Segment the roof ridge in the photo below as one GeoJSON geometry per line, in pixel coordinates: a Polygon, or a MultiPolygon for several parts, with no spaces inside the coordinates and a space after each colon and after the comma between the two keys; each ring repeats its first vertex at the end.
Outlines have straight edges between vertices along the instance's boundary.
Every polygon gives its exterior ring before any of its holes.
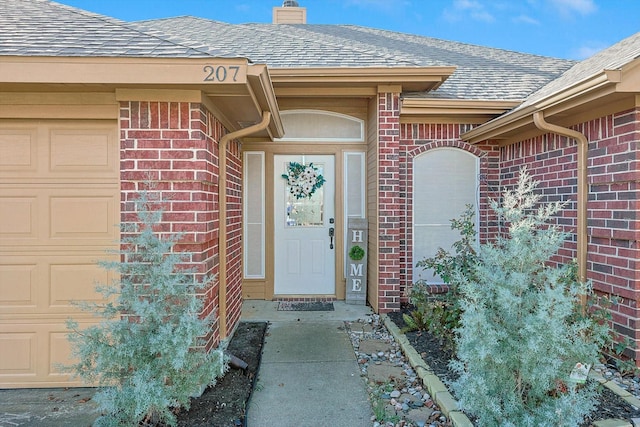
{"type": "Polygon", "coordinates": [[[86,10],[67,5],[51,0],[42,0],[44,2],[67,10],[68,12],[85,16],[100,20],[106,23],[119,26],[135,32],[139,34],[154,38],[171,44],[180,47],[190,49],[208,56],[214,56],[210,51],[201,49],[191,46],[185,44],[177,43],[167,38],[161,37],[157,34],[153,34],[149,32],[143,31],[137,28],[129,22],[113,17],[96,13],[86,10]]]}
{"type": "MultiPolygon", "coordinates": [[[[173,20],[182,20],[186,18],[195,20],[206,23],[238,28],[251,27],[251,30],[268,35],[273,35],[272,29],[276,24],[281,28],[289,27],[304,31],[304,26],[313,24],[304,24],[300,25],[292,24],[250,23],[232,24],[221,21],[200,17],[196,17],[189,15],[184,15],[168,18],[163,18],[140,21],[135,21],[134,24],[140,24],[142,27],[146,24],[155,24],[163,22],[169,22],[173,20]]],[[[322,45],[330,46],[344,50],[349,50],[363,54],[380,57],[386,59],[392,59],[398,62],[408,63],[406,65],[421,66],[414,61],[408,61],[404,59],[399,59],[395,56],[387,54],[381,55],[380,53],[381,48],[373,51],[370,49],[356,49],[351,45],[344,43],[330,43],[325,40],[321,40],[315,39],[315,42],[322,45]]],[[[188,43],[192,43],[197,44],[199,41],[190,36],[180,35],[174,35],[175,37],[188,43]]],[[[294,34],[289,35],[301,41],[309,40],[302,34],[294,34]]],[[[153,28],[146,31],[154,32],[162,32],[164,31],[153,28]]],[[[338,38],[342,40],[346,39],[331,35],[325,35],[325,37],[338,38]]],[[[314,24],[320,26],[333,26],[330,24],[314,24]]],[[[386,53],[389,49],[384,49],[386,53]]]]}
{"type": "Polygon", "coordinates": [[[404,39],[410,38],[416,40],[430,40],[441,43],[450,44],[454,44],[471,48],[477,48],[495,51],[499,51],[523,56],[534,57],[577,63],[579,61],[563,58],[548,56],[509,49],[489,46],[454,40],[451,40],[417,34],[378,28],[364,26],[352,24],[344,24],[343,27],[352,27],[360,30],[364,30],[369,33],[379,33],[392,34],[400,36],[404,39]]]}
{"type": "MultiPolygon", "coordinates": [[[[174,33],[148,26],[160,22],[168,22],[186,18],[209,23],[214,23],[218,25],[234,25],[220,21],[189,15],[181,15],[179,16],[135,21],[129,22],[130,25],[142,34],[153,35],[163,40],[169,41],[177,45],[189,48],[202,52],[202,49],[193,46],[201,45],[206,49],[205,53],[210,56],[222,56],[219,54],[212,54],[212,48],[209,48],[200,41],[184,35],[179,35],[174,33]],[[156,36],[159,34],[166,36],[166,39],[156,36]],[[179,41],[179,44],[170,40],[174,39],[179,41]],[[144,29],[144,31],[139,29],[138,26],[144,29]]],[[[223,56],[227,57],[238,57],[238,56],[227,50],[223,56]]],[[[216,46],[215,50],[222,52],[222,48],[216,46]]],[[[251,61],[251,58],[247,58],[251,61]]]]}
{"type": "MultiPolygon", "coordinates": [[[[418,67],[421,65],[414,61],[409,61],[405,59],[400,59],[396,56],[388,54],[382,54],[377,53],[381,50],[388,52],[388,49],[384,48],[376,47],[376,50],[357,49],[353,48],[353,44],[337,43],[331,43],[321,40],[316,39],[315,42],[317,43],[352,51],[372,56],[377,56],[386,59],[392,59],[399,62],[403,62],[418,67]]],[[[318,26],[330,27],[341,26],[343,25],[326,24],[273,24],[263,23],[257,24],[246,23],[242,24],[229,24],[232,25],[239,25],[243,26],[248,25],[257,26],[258,30],[262,30],[262,27],[268,28],[272,28],[273,25],[277,25],[284,28],[285,27],[293,28],[299,30],[303,30],[307,27],[318,26]]],[[[346,40],[344,38],[333,35],[329,35],[325,34],[324,36],[328,38],[334,38],[342,40],[346,40]]],[[[309,40],[306,38],[301,35],[294,36],[299,40],[309,40]]],[[[364,45],[361,41],[357,43],[364,45]]],[[[263,31],[264,33],[268,33],[267,31],[263,31]]]]}
{"type": "Polygon", "coordinates": [[[235,24],[230,24],[225,22],[192,15],[177,15],[177,16],[161,18],[147,19],[144,20],[130,21],[131,24],[138,24],[153,23],[163,21],[169,21],[179,19],[187,18],[201,21],[214,22],[220,24],[233,25],[235,24]]]}

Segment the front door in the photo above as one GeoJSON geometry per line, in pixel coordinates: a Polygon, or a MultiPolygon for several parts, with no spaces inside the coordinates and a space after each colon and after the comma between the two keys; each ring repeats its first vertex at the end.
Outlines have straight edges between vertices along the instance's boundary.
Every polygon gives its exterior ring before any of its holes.
{"type": "Polygon", "coordinates": [[[275,231],[275,273],[274,294],[279,295],[335,295],[335,221],[334,198],[335,188],[334,155],[275,155],[274,159],[275,231]],[[289,172],[292,162],[305,166],[311,164],[324,179],[325,183],[308,197],[295,192],[282,175],[289,172]]]}

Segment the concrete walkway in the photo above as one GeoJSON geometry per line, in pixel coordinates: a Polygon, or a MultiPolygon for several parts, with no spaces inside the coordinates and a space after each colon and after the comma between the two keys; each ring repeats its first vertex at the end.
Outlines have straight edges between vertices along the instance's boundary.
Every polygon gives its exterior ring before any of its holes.
{"type": "Polygon", "coordinates": [[[0,427],[37,427],[41,426],[52,427],[89,427],[97,417],[95,410],[96,406],[91,399],[96,390],[92,388],[51,388],[49,389],[16,389],[0,390],[0,427]]]}
{"type": "Polygon", "coordinates": [[[277,303],[258,301],[246,301],[242,321],[270,320],[270,324],[265,342],[256,389],[248,408],[247,423],[248,427],[320,427],[324,426],[345,427],[370,427],[372,412],[364,380],[361,376],[350,339],[344,327],[344,320],[357,320],[372,312],[364,306],[353,306],[338,302],[334,303],[335,312],[277,312],[277,303]]]}
{"type": "MultiPolygon", "coordinates": [[[[248,409],[248,427],[326,426],[345,427],[371,426],[371,406],[367,399],[365,384],[360,374],[350,340],[343,326],[343,321],[363,318],[372,312],[366,307],[348,305],[342,302],[334,302],[335,312],[277,312],[278,303],[267,301],[245,301],[241,321],[270,321],[258,382],[248,409]]],[[[83,427],[90,426],[96,418],[95,405],[91,398],[96,390],[91,388],[22,389],[0,390],[0,427],[62,426],[83,427]]]]}

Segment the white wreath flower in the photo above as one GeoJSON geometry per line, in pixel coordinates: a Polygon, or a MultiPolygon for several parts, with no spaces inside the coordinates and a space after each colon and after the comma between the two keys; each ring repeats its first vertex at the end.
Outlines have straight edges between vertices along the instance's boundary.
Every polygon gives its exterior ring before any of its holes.
{"type": "Polygon", "coordinates": [[[288,173],[281,176],[287,180],[287,184],[289,185],[291,194],[298,199],[305,198],[310,198],[317,189],[321,188],[325,181],[324,177],[317,170],[312,163],[305,165],[295,162],[289,162],[288,173]]]}

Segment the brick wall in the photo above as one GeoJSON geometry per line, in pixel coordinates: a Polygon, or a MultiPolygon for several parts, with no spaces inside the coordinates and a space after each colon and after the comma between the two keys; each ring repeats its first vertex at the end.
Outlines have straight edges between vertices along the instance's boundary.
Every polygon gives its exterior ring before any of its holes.
{"type": "MultiPolygon", "coordinates": [[[[621,297],[620,304],[612,307],[613,325],[616,331],[632,338],[639,348],[640,340],[638,325],[640,313],[638,305],[640,297],[640,219],[638,212],[640,205],[640,109],[620,112],[571,127],[586,136],[589,142],[588,159],[588,205],[587,209],[588,245],[587,278],[592,281],[595,290],[602,294],[621,297]]],[[[576,222],[577,162],[575,141],[557,135],[549,134],[501,148],[501,182],[503,186],[512,185],[521,166],[526,165],[535,179],[541,182],[539,187],[548,201],[563,200],[569,203],[557,223],[572,234],[554,261],[567,263],[576,257],[576,222]]],[[[640,366],[640,349],[630,353],[640,366]]]]}
{"type": "MultiPolygon", "coordinates": [[[[514,186],[517,181],[521,167],[526,166],[533,179],[540,182],[536,189],[543,194],[542,202],[553,202],[558,201],[567,202],[566,206],[557,222],[567,232],[574,233],[570,239],[552,260],[557,263],[569,263],[577,257],[577,239],[575,235],[575,230],[577,226],[577,212],[576,208],[577,192],[577,146],[575,141],[566,137],[553,134],[547,134],[501,148],[501,166],[500,171],[501,193],[506,188],[514,186]]],[[[499,228],[499,232],[505,232],[504,228],[499,228]]]]}
{"type": "MultiPolygon", "coordinates": [[[[138,191],[145,188],[148,181],[167,201],[165,210],[163,230],[169,233],[184,233],[175,250],[190,252],[188,265],[194,268],[199,281],[217,274],[219,269],[218,248],[218,142],[224,131],[223,127],[201,104],[182,102],[152,102],[122,101],[120,105],[121,153],[121,219],[124,223],[133,219],[134,199],[138,191]]],[[[231,199],[229,251],[230,257],[234,261],[227,267],[231,277],[228,308],[229,328],[235,327],[240,311],[239,278],[241,271],[238,259],[240,248],[239,236],[240,164],[237,146],[231,144],[233,153],[230,157],[229,177],[232,184],[231,199]]],[[[204,303],[203,316],[216,312],[218,308],[218,282],[217,278],[201,292],[204,303]]],[[[207,338],[207,348],[213,348],[219,341],[218,320],[207,338]]]]}
{"type": "Polygon", "coordinates": [[[242,304],[242,274],[243,270],[242,261],[242,175],[241,147],[237,141],[232,141],[228,144],[227,161],[227,215],[226,260],[227,274],[226,283],[227,291],[226,295],[227,303],[227,328],[228,334],[232,332],[240,319],[242,304]]]}
{"type": "Polygon", "coordinates": [[[401,200],[399,192],[399,150],[400,128],[399,116],[400,110],[399,93],[380,93],[378,97],[378,178],[378,210],[379,232],[378,261],[378,310],[382,313],[398,310],[400,306],[400,207],[401,200]]]}
{"type": "Polygon", "coordinates": [[[496,148],[489,145],[470,145],[460,140],[460,135],[473,127],[468,124],[402,124],[400,128],[400,140],[399,157],[400,161],[399,184],[401,198],[402,202],[400,210],[400,289],[402,302],[407,302],[408,293],[413,282],[413,267],[418,260],[413,259],[413,240],[412,235],[413,213],[413,158],[429,150],[444,147],[455,148],[469,152],[480,159],[479,170],[480,178],[479,182],[480,200],[478,211],[480,227],[479,234],[481,241],[485,241],[488,235],[495,231],[495,219],[488,208],[488,202],[487,195],[495,197],[495,191],[499,186],[498,174],[499,152],[496,148]]]}

